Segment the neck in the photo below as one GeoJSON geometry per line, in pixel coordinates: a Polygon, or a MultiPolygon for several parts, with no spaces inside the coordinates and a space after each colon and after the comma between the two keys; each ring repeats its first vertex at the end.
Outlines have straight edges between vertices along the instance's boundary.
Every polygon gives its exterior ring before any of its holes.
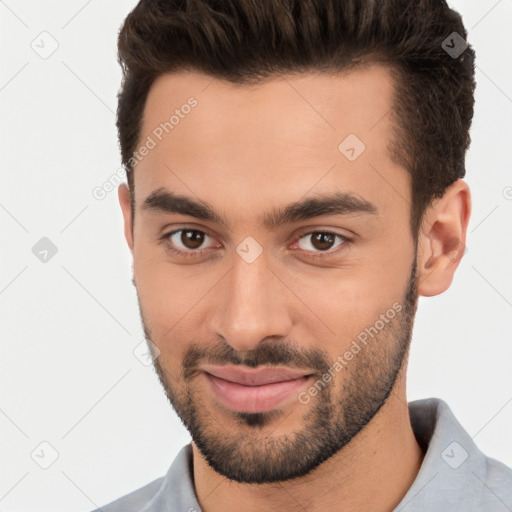
{"type": "Polygon", "coordinates": [[[195,489],[202,512],[237,512],[241,509],[248,512],[271,511],[289,512],[299,510],[314,512],[329,510],[380,512],[392,511],[410,488],[420,468],[424,455],[416,440],[411,427],[403,379],[399,378],[390,397],[377,414],[355,438],[340,451],[304,477],[272,484],[243,484],[231,481],[214,471],[203,458],[196,445],[192,442],[195,489]]]}

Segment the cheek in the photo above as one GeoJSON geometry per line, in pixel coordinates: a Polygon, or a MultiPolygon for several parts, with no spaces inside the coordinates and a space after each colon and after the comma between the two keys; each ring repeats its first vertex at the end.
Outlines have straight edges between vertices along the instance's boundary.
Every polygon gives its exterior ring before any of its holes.
{"type": "Polygon", "coordinates": [[[208,302],[207,293],[215,284],[215,276],[211,275],[192,266],[183,266],[174,265],[164,260],[163,256],[155,257],[153,251],[148,251],[140,250],[134,259],[134,273],[137,286],[137,293],[145,326],[150,332],[152,340],[162,353],[167,366],[174,360],[180,360],[191,342],[199,342],[204,339],[206,333],[200,331],[200,326],[205,326],[203,314],[204,307],[208,302]]]}
{"type": "Polygon", "coordinates": [[[154,250],[150,251],[145,248],[136,248],[134,255],[133,271],[137,289],[137,294],[145,325],[150,329],[153,340],[158,346],[162,338],[179,320],[180,308],[186,301],[187,288],[181,286],[171,267],[163,262],[161,258],[157,259],[154,255],[154,250]]]}
{"type": "MultiPolygon", "coordinates": [[[[292,281],[294,291],[307,307],[302,306],[303,313],[300,318],[301,327],[307,331],[311,340],[317,340],[333,357],[347,349],[353,339],[364,330],[373,326],[390,310],[394,318],[397,303],[403,306],[404,295],[408,284],[412,262],[412,252],[402,249],[401,252],[393,251],[386,257],[367,258],[364,263],[355,264],[345,269],[326,269],[326,273],[316,272],[315,276],[300,279],[295,277],[292,281]]],[[[381,248],[373,254],[384,254],[381,248]]]]}

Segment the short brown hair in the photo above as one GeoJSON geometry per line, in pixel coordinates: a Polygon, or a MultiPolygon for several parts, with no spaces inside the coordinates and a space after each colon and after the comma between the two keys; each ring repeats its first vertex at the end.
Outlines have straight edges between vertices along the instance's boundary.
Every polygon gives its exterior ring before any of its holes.
{"type": "Polygon", "coordinates": [[[460,15],[448,7],[446,0],[141,0],[127,17],[119,33],[118,54],[123,73],[123,81],[118,97],[117,126],[123,164],[127,172],[133,207],[134,187],[132,157],[139,143],[144,107],[152,82],[163,73],[182,70],[196,70],[239,84],[258,82],[284,73],[314,70],[338,72],[372,62],[386,64],[395,76],[394,129],[390,151],[395,161],[407,169],[412,178],[411,231],[416,237],[425,210],[434,198],[441,197],[449,185],[465,175],[465,154],[470,142],[469,131],[473,115],[475,82],[475,53],[470,45],[457,57],[444,50],[447,39],[454,46],[454,34],[459,44],[468,37],[460,15]]]}

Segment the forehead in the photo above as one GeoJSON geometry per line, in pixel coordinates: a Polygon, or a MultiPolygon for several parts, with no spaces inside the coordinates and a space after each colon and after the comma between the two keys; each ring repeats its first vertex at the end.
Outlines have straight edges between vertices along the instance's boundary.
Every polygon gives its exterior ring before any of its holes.
{"type": "Polygon", "coordinates": [[[164,74],[157,78],[149,92],[145,107],[142,133],[150,133],[163,122],[168,121],[175,110],[180,111],[192,97],[198,104],[188,113],[181,113],[190,120],[173,126],[171,139],[177,142],[182,139],[206,149],[206,144],[219,142],[236,144],[242,142],[247,145],[247,150],[261,142],[270,148],[285,140],[306,146],[313,149],[320,144],[326,133],[338,138],[347,132],[369,137],[377,123],[381,124],[381,134],[387,127],[385,117],[393,105],[393,80],[390,70],[386,66],[376,64],[346,72],[331,74],[313,72],[283,75],[255,84],[236,84],[200,73],[188,71],[164,74]],[[226,135],[234,136],[234,139],[226,140],[226,135]]]}
{"type": "Polygon", "coordinates": [[[248,206],[257,194],[265,194],[266,200],[278,200],[284,194],[292,200],[298,199],[314,188],[316,193],[329,190],[348,191],[368,196],[382,195],[384,181],[388,181],[397,193],[408,196],[408,179],[406,171],[391,160],[388,147],[392,136],[392,114],[394,83],[390,70],[382,65],[372,65],[343,73],[331,74],[316,72],[283,75],[255,84],[235,84],[197,72],[185,71],[161,75],[152,85],[145,106],[139,147],[145,144],[152,147],[135,169],[136,197],[138,203],[159,187],[166,187],[207,199],[211,198],[213,188],[222,187],[223,194],[236,206],[248,206]]]}

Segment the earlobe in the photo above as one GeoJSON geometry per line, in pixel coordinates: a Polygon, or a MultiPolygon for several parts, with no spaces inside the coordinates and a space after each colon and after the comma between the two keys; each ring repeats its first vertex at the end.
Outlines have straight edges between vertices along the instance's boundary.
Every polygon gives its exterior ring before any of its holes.
{"type": "Polygon", "coordinates": [[[433,296],[442,293],[448,289],[452,282],[456,270],[466,250],[466,238],[467,228],[471,211],[471,199],[469,186],[460,178],[446,190],[442,198],[435,200],[425,213],[425,217],[418,241],[418,294],[422,296],[433,296]]]}
{"type": "Polygon", "coordinates": [[[124,233],[126,241],[133,256],[133,246],[134,248],[133,235],[132,217],[131,208],[131,194],[128,186],[124,182],[118,186],[118,195],[124,221],[124,233]]]}

